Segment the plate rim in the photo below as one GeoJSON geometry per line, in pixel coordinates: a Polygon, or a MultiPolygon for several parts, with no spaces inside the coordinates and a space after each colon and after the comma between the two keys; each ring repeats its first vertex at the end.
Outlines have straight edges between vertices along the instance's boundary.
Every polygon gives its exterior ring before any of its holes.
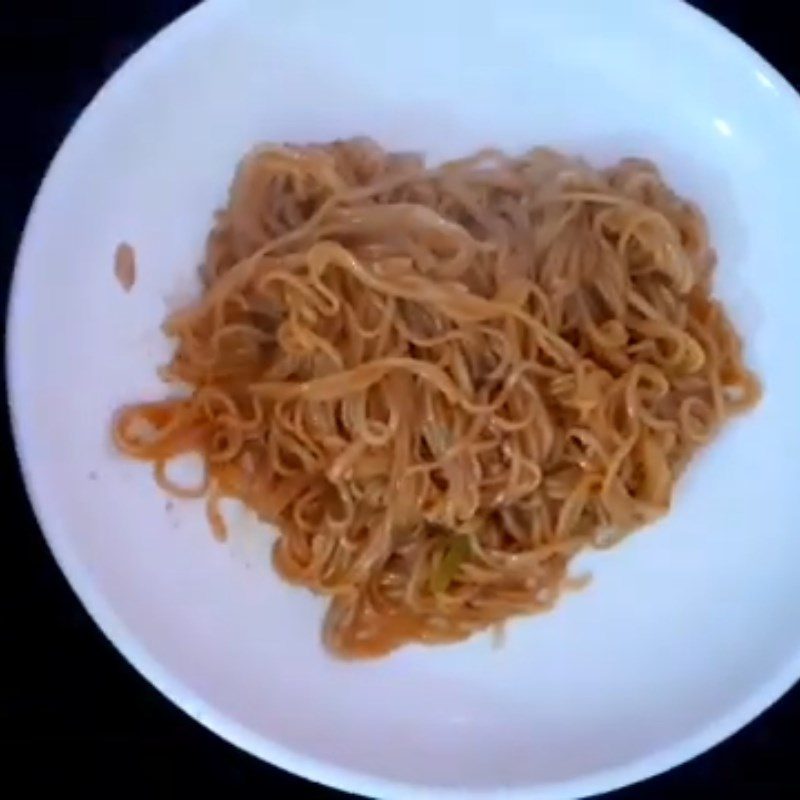
{"type": "MultiPolygon", "coordinates": [[[[20,335],[20,279],[37,232],[43,199],[55,182],[59,168],[103,98],[140,65],[156,59],[161,49],[179,46],[181,38],[189,38],[193,28],[213,24],[214,16],[236,8],[241,0],[203,0],[151,36],[108,77],[70,127],[46,169],[27,216],[10,279],[6,317],[5,377],[7,406],[13,443],[23,483],[39,531],[75,597],[108,641],[139,674],[176,707],[222,739],[272,765],[307,779],[342,791],[383,798],[402,797],[411,800],[484,800],[503,797],[512,800],[538,800],[583,797],[612,791],[661,774],[706,752],[749,724],[784,695],[800,678],[800,648],[784,665],[726,713],[686,737],[647,756],[619,766],[597,770],[577,778],[522,787],[493,787],[478,789],[433,786],[385,778],[346,768],[296,751],[236,721],[185,686],[181,678],[165,667],[122,621],[110,603],[94,585],[86,566],[69,546],[69,524],[48,511],[46,493],[37,485],[36,468],[26,454],[24,413],[21,409],[16,341],[20,335]]],[[[763,56],[732,31],[685,0],[669,1],[651,5],[648,11],[683,15],[686,23],[708,40],[726,45],[733,55],[766,76],[783,94],[786,108],[800,124],[800,93],[763,56]]]]}

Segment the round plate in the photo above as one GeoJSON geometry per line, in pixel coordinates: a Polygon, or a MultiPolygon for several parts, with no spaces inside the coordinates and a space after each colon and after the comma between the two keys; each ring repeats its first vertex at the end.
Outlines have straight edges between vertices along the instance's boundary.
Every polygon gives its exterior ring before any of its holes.
{"type": "Polygon", "coordinates": [[[30,495],[53,552],[79,597],[108,637],[153,684],[203,724],[250,752],[309,778],[368,795],[405,798],[572,797],[610,789],[673,766],[723,739],[776,699],[800,675],[800,505],[797,501],[800,317],[797,309],[800,227],[798,220],[800,102],[783,79],[740,41],[682,3],[623,0],[376,2],[372,0],[220,0],[205,3],[154,39],[108,83],[75,126],[49,172],[32,212],[14,277],[8,332],[10,395],[19,454],[30,495]],[[121,403],[163,395],[155,370],[171,350],[158,328],[167,311],[197,293],[196,271],[213,211],[222,203],[237,160],[258,141],[318,141],[367,134],[391,149],[424,151],[434,160],[494,144],[515,152],[542,143],[585,155],[598,164],[630,154],[656,159],[673,185],[706,209],[719,253],[718,289],[745,335],[748,359],[765,381],[766,398],[755,412],[732,423],[687,472],[668,518],[609,552],[583,557],[594,583],[547,615],[512,623],[501,649],[486,635],[450,648],[409,647],[376,663],[343,663],[328,656],[319,642],[323,602],[278,580],[269,563],[270,534],[240,511],[227,547],[212,540],[201,503],[168,503],[147,467],[120,457],[110,445],[109,420],[121,403]],[[124,293],[113,276],[113,253],[121,239],[137,248],[139,277],[131,294],[124,293]]]}

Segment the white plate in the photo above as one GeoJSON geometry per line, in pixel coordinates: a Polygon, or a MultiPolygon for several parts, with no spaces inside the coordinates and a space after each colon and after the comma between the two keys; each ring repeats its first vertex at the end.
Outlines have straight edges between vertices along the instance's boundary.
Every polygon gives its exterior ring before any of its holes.
{"type": "Polygon", "coordinates": [[[217,0],[188,14],[138,53],[98,95],[68,138],[45,180],[30,219],[16,271],[10,312],[8,364],[16,437],[27,485],[53,553],[86,607],[111,640],[152,683],[203,724],[252,753],[311,779],[370,795],[401,797],[570,797],[609,789],[666,769],[719,742],[775,700],[800,675],[800,528],[798,517],[800,314],[798,310],[800,102],[786,82],[745,45],[683,3],[627,0],[505,0],[501,2],[337,0],[217,0]],[[756,412],[734,423],[688,472],[671,517],[611,552],[586,558],[596,582],[551,614],[512,625],[505,648],[493,650],[488,636],[442,649],[411,647],[379,662],[347,664],[332,660],[319,645],[322,602],[277,580],[268,563],[269,537],[242,516],[231,546],[214,543],[199,503],[167,507],[147,468],[117,456],[109,441],[109,418],[121,403],[163,394],[154,369],[170,352],[158,329],[167,309],[196,291],[195,272],[213,210],[222,202],[237,159],[256,142],[322,140],[368,133],[390,148],[424,150],[434,159],[492,144],[516,151],[540,142],[586,154],[598,162],[633,153],[657,159],[671,182],[706,208],[720,255],[719,289],[746,335],[748,358],[766,382],[766,399],[756,412]],[[112,254],[121,239],[136,245],[140,278],[132,294],[123,293],[113,277],[112,254]]]}

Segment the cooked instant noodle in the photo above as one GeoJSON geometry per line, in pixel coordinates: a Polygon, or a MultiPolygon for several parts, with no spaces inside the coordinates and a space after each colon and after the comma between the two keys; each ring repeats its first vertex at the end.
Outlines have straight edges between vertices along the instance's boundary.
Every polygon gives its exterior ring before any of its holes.
{"type": "Polygon", "coordinates": [[[116,249],[115,256],[114,271],[116,279],[125,291],[130,291],[133,287],[136,281],[136,262],[134,249],[128,243],[120,243],[116,249]]]}
{"type": "Polygon", "coordinates": [[[236,498],[277,528],[273,563],[283,577],[330,598],[323,636],[331,651],[345,657],[377,656],[410,641],[433,643],[459,640],[515,616],[549,609],[575,582],[567,572],[573,556],[586,547],[605,547],[668,511],[677,477],[730,416],[755,405],[760,383],[743,363],[741,342],[722,306],[710,295],[715,257],[702,213],[667,187],[653,163],[629,158],[604,171],[551,150],[537,149],[516,158],[491,149],[429,169],[417,155],[386,152],[367,139],[316,146],[269,146],[245,157],[209,237],[199,301],[167,318],[164,328],[178,345],[162,377],[177,388],[172,398],[120,410],[112,426],[116,443],[125,454],[154,463],[157,482],[175,496],[205,497],[212,529],[225,537],[219,499],[236,498]],[[171,458],[191,451],[202,455],[206,475],[196,487],[176,484],[165,469],[171,458]]]}

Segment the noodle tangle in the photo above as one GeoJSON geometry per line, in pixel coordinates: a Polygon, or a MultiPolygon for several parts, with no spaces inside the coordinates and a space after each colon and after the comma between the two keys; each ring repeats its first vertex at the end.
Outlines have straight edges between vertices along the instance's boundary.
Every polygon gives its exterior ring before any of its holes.
{"type": "Polygon", "coordinates": [[[122,452],[153,463],[157,480],[172,494],[206,497],[211,527],[224,537],[219,499],[234,497],[277,528],[273,562],[281,576],[330,598],[323,636],[331,651],[343,657],[379,656],[407,642],[453,642],[516,616],[549,609],[573,583],[567,572],[572,557],[586,547],[606,547],[668,511],[676,481],[692,457],[730,416],[756,404],[760,383],[743,363],[741,341],[720,303],[710,295],[715,258],[702,212],[669,189],[652,163],[629,158],[604,171],[544,148],[514,158],[492,149],[430,169],[415,155],[388,153],[368,139],[313,146],[262,147],[244,158],[207,242],[201,298],[167,318],[163,329],[177,342],[173,359],[160,373],[178,397],[123,407],[113,421],[114,440],[122,452]],[[198,486],[177,486],[165,473],[169,460],[189,451],[203,456],[205,476],[198,486]]]}

